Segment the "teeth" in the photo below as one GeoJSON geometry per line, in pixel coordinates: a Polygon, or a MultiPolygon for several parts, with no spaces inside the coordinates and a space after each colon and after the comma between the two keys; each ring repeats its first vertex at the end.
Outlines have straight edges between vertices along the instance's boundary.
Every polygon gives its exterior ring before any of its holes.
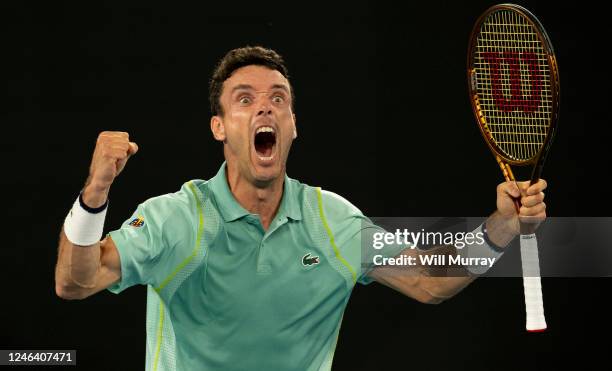
{"type": "Polygon", "coordinates": [[[265,161],[269,161],[273,159],[274,155],[270,155],[272,156],[266,157],[258,156],[260,160],[265,161]]]}
{"type": "Polygon", "coordinates": [[[273,132],[275,132],[273,128],[268,126],[264,126],[257,129],[256,133],[267,132],[275,133],[273,132]]]}

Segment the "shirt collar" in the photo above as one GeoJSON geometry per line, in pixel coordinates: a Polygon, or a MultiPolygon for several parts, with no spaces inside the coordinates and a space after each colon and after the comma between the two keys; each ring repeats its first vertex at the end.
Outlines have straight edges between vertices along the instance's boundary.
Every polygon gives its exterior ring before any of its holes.
{"type": "MultiPolygon", "coordinates": [[[[223,217],[224,221],[229,222],[239,219],[250,214],[247,210],[242,207],[237,201],[231,191],[228,184],[226,174],[226,162],[223,162],[218,172],[209,182],[210,187],[217,201],[217,207],[223,217]]],[[[279,208],[276,217],[279,218],[287,217],[296,220],[301,220],[301,215],[295,193],[295,182],[285,174],[283,189],[283,194],[279,208]]]]}
{"type": "Polygon", "coordinates": [[[284,179],[284,188],[283,195],[277,216],[285,216],[291,219],[296,220],[300,220],[302,219],[299,205],[297,191],[298,193],[296,181],[290,178],[285,174],[284,179]]]}

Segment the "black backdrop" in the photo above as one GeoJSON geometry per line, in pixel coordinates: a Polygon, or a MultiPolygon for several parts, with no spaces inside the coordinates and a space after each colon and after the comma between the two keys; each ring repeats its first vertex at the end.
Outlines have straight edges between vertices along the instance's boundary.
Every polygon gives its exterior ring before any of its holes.
{"type": "MultiPolygon", "coordinates": [[[[286,3],[266,2],[210,4],[204,1],[189,5],[143,2],[135,4],[45,3],[8,8],[5,4],[0,15],[2,34],[2,150],[3,245],[0,249],[2,279],[0,349],[77,349],[79,370],[140,369],[144,367],[145,288],[137,286],[117,296],[104,292],[84,301],[68,302],[55,297],[53,279],[57,237],[63,219],[85,179],[97,132],[104,130],[126,130],[141,148],[113,187],[106,229],[116,228],[140,201],[175,190],[187,179],[212,177],[222,160],[221,146],[210,135],[206,83],[215,62],[230,48],[256,43],[276,49],[286,58],[297,97],[298,138],[290,155],[288,175],[341,194],[370,216],[485,216],[493,210],[500,174],[475,125],[467,97],[465,63],[468,37],[476,17],[494,2],[488,1],[396,3],[354,1],[349,3],[286,3]]],[[[606,303],[610,280],[603,278],[549,278],[542,281],[550,331],[537,335],[525,334],[521,279],[479,279],[458,296],[439,306],[421,305],[377,284],[356,288],[346,311],[333,369],[478,369],[545,369],[579,361],[582,369],[607,368],[604,345],[594,336],[607,336],[612,328],[606,303]]],[[[561,72],[562,94],[560,130],[544,174],[550,185],[547,195],[549,216],[607,216],[610,205],[606,152],[610,121],[609,69],[604,56],[610,35],[604,14],[592,1],[570,3],[522,1],[545,24],[556,50],[561,72]]]]}

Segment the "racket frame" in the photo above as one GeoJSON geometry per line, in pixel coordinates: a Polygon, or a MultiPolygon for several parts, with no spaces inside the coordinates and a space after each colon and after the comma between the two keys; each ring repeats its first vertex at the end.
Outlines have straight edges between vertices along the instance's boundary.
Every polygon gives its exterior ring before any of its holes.
{"type": "Polygon", "coordinates": [[[534,164],[530,180],[533,184],[538,181],[541,175],[546,158],[551,146],[553,137],[556,133],[559,115],[560,85],[558,67],[553,46],[542,24],[530,11],[516,4],[499,4],[488,8],[477,20],[471,33],[467,57],[469,94],[471,106],[481,132],[487,144],[494,155],[506,179],[515,181],[510,165],[522,166],[534,164]],[[518,160],[508,157],[495,143],[485,117],[481,110],[476,85],[476,69],[474,65],[474,55],[481,26],[490,14],[501,10],[509,10],[519,13],[533,26],[547,56],[550,69],[549,83],[551,87],[552,102],[551,117],[544,142],[535,156],[527,160],[518,160]]]}

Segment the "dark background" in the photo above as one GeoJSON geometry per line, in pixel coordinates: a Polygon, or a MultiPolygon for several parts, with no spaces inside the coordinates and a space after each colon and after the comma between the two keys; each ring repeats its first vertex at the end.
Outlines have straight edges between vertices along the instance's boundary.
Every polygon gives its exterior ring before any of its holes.
{"type": "MultiPolygon", "coordinates": [[[[1,179],[3,244],[0,250],[1,293],[0,349],[77,349],[79,370],[140,369],[144,367],[145,287],[134,287],[118,296],[105,292],[83,301],[65,301],[55,297],[53,277],[58,231],[86,177],[97,134],[103,130],[126,130],[141,148],[113,186],[106,230],[116,228],[143,199],[177,190],[187,179],[212,177],[222,161],[222,150],[210,135],[207,82],[216,61],[231,48],[257,43],[275,49],[286,58],[297,98],[298,137],[289,160],[289,176],[340,194],[371,216],[485,216],[495,209],[495,186],[502,177],[475,124],[467,96],[465,77],[466,46],[474,21],[493,1],[395,3],[376,1],[280,3],[274,2],[200,2],[188,5],[164,3],[36,3],[10,8],[3,4],[0,16],[2,43],[1,179]]],[[[437,307],[420,304],[377,284],[356,287],[346,312],[335,357],[334,370],[371,369],[447,370],[550,369],[576,362],[581,369],[608,368],[605,343],[595,338],[609,336],[612,326],[607,303],[610,283],[607,278],[566,278],[542,280],[549,330],[542,335],[525,333],[522,279],[479,279],[458,296],[437,307]]],[[[605,55],[609,42],[608,20],[596,2],[520,1],[544,23],[556,49],[562,84],[560,128],[546,167],[548,215],[555,216],[609,216],[608,145],[610,118],[610,70],[605,55]]]]}

